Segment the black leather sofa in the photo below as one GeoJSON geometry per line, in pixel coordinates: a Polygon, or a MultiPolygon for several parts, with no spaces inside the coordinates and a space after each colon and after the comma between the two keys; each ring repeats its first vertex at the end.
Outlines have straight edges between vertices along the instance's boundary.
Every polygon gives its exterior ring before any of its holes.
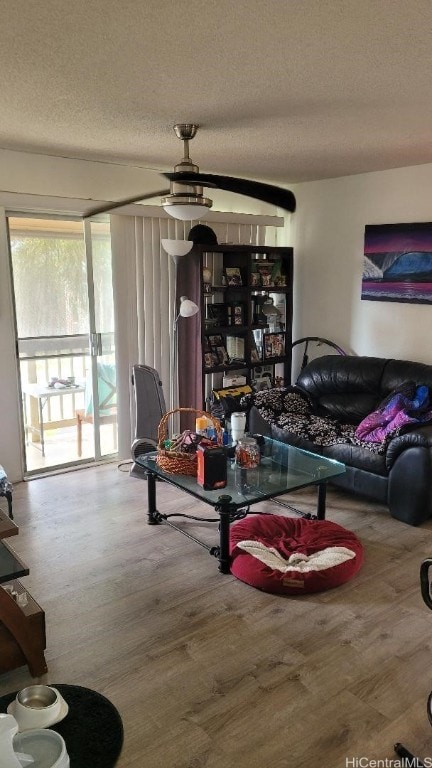
{"type": "MultiPolygon", "coordinates": [[[[346,474],[332,480],[333,484],[387,505],[393,517],[410,525],[419,525],[432,516],[432,424],[411,425],[388,442],[385,453],[380,455],[360,446],[349,444],[319,445],[279,427],[263,418],[256,406],[252,405],[249,412],[248,428],[251,433],[260,433],[343,462],[346,466],[346,474]]],[[[432,396],[432,366],[409,361],[371,357],[329,355],[312,361],[299,374],[294,389],[301,393],[306,393],[315,413],[346,423],[358,424],[392,392],[408,382],[429,386],[432,396]]]]}

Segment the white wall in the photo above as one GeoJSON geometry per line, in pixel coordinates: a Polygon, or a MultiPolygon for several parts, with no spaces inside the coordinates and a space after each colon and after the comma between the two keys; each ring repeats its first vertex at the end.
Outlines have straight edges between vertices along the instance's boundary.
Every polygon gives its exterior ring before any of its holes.
{"type": "Polygon", "coordinates": [[[158,190],[164,186],[164,182],[156,172],[142,168],[105,163],[96,163],[87,161],[44,155],[5,150],[0,150],[0,189],[11,192],[77,198],[103,200],[115,200],[134,195],[143,191],[158,190]]]}
{"type": "Polygon", "coordinates": [[[413,304],[360,300],[361,286],[364,231],[365,224],[378,224],[432,221],[432,164],[301,184],[294,188],[297,199],[297,211],[290,219],[290,239],[295,249],[295,261],[294,338],[311,335],[329,338],[355,354],[391,357],[432,363],[430,335],[432,328],[432,305],[413,304]]]}

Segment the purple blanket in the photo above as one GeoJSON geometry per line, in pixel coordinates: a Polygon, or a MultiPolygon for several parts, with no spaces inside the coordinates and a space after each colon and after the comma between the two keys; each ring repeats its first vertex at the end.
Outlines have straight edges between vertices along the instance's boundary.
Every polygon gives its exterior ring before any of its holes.
{"type": "Polygon", "coordinates": [[[416,388],[413,398],[403,392],[397,392],[392,395],[379,406],[377,410],[371,413],[360,423],[355,432],[355,437],[366,442],[377,443],[383,443],[389,435],[398,434],[403,427],[410,424],[420,424],[430,422],[432,418],[432,409],[429,402],[429,391],[427,386],[421,385],[416,388]]]}

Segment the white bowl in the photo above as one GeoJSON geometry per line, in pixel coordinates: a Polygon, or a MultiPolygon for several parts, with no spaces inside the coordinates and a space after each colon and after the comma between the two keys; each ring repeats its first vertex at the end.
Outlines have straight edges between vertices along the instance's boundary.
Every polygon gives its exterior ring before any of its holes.
{"type": "Polygon", "coordinates": [[[10,714],[16,719],[20,732],[36,729],[46,728],[62,720],[67,715],[69,707],[57,689],[49,686],[35,685],[19,691],[16,697],[9,705],[7,709],[8,714],[10,714]]]}
{"type": "Polygon", "coordinates": [[[26,733],[20,733],[13,737],[13,746],[15,753],[21,753],[33,757],[34,764],[38,768],[69,768],[70,762],[64,739],[56,731],[42,730],[33,730],[26,733]]]}

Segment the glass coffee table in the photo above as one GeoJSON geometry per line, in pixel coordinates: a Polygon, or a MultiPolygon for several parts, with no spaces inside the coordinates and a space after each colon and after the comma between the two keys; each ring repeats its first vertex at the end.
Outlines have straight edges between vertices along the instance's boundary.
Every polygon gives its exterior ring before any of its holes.
{"type": "Polygon", "coordinates": [[[226,574],[230,572],[229,553],[229,527],[231,522],[246,517],[251,506],[267,499],[273,499],[286,493],[314,485],[318,487],[316,516],[305,514],[287,504],[278,503],[304,517],[314,517],[321,520],[325,519],[326,491],[326,481],[345,472],[345,465],[339,462],[265,437],[261,439],[261,460],[259,466],[253,469],[243,469],[235,465],[233,459],[227,458],[227,483],[225,489],[211,490],[204,490],[197,482],[195,477],[170,474],[159,468],[156,462],[157,453],[153,452],[140,455],[135,459],[136,463],[146,471],[148,484],[148,523],[153,525],[163,523],[168,525],[208,550],[210,554],[218,559],[220,572],[226,574]],[[182,490],[214,508],[218,515],[216,520],[208,520],[179,513],[175,513],[167,515],[158,511],[156,505],[156,478],[161,479],[182,490]],[[219,545],[209,546],[172,522],[171,517],[184,517],[207,522],[217,522],[219,526],[219,545]]]}

